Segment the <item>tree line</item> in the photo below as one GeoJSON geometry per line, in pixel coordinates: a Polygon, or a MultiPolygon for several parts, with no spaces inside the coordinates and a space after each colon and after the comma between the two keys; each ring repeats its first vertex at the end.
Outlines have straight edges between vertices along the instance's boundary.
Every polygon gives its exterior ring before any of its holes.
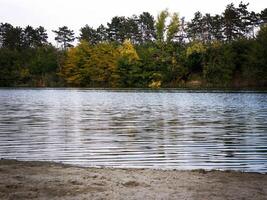
{"type": "Polygon", "coordinates": [[[267,9],[263,9],[260,13],[248,10],[249,4],[241,2],[238,6],[231,4],[227,5],[223,13],[214,15],[196,12],[192,20],[188,21],[180,17],[178,13],[170,13],[167,9],[160,12],[156,18],[147,12],[129,17],[119,16],[113,17],[109,23],[96,28],[86,25],[80,29],[79,37],[75,37],[74,31],[65,26],[53,30],[58,47],[53,46],[48,40],[47,32],[43,26],[35,28],[31,26],[19,27],[6,23],[0,23],[0,85],[5,87],[12,86],[62,87],[66,86],[81,87],[113,87],[125,88],[129,87],[146,88],[199,86],[206,87],[257,87],[266,86],[267,82],[267,9]],[[79,41],[76,47],[72,45],[75,39],[79,41]]]}

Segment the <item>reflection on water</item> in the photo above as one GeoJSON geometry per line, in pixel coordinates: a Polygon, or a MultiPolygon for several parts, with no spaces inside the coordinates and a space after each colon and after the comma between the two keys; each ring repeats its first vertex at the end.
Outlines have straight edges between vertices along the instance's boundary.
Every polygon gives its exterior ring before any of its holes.
{"type": "Polygon", "coordinates": [[[47,160],[87,166],[140,167],[188,169],[202,168],[207,169],[229,169],[246,171],[267,172],[267,93],[223,93],[177,92],[113,91],[81,90],[16,90],[2,89],[0,93],[0,158],[14,158],[22,160],[47,160]]]}

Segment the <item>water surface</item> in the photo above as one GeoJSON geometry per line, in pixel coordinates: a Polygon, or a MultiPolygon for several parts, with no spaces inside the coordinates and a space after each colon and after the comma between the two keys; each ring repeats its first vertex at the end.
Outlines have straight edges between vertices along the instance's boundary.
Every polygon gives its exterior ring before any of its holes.
{"type": "Polygon", "coordinates": [[[161,91],[157,92],[137,90],[132,91],[87,90],[77,89],[0,89],[0,157],[24,160],[30,160],[53,161],[86,166],[139,167],[173,169],[225,169],[267,173],[267,93],[245,92],[161,91]]]}

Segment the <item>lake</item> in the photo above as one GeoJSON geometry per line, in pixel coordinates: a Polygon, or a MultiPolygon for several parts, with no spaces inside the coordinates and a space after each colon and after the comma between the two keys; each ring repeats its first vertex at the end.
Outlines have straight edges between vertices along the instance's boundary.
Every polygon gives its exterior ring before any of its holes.
{"type": "Polygon", "coordinates": [[[208,169],[234,170],[267,173],[267,93],[261,92],[239,92],[172,90],[149,91],[143,90],[97,90],[75,89],[0,89],[0,158],[34,161],[52,161],[84,166],[91,166],[149,168],[174,169],[208,169]]]}

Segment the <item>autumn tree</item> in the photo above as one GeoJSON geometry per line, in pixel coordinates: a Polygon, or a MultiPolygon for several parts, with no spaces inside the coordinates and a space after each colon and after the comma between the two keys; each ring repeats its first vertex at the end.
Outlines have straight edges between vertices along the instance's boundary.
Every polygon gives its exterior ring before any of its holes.
{"type": "Polygon", "coordinates": [[[83,70],[83,74],[87,74],[86,75],[90,80],[90,86],[97,87],[113,87],[117,86],[118,78],[118,77],[115,73],[117,69],[119,53],[117,48],[113,45],[111,43],[103,42],[105,43],[100,43],[92,47],[92,51],[90,57],[90,58],[86,63],[83,70]]]}
{"type": "Polygon", "coordinates": [[[122,87],[133,87],[137,84],[138,84],[142,75],[140,70],[139,57],[136,50],[130,40],[125,40],[121,46],[119,48],[119,57],[118,64],[117,73],[119,77],[119,86],[122,87]]]}
{"type": "Polygon", "coordinates": [[[90,83],[90,77],[87,76],[85,67],[87,63],[90,58],[92,51],[92,49],[86,41],[82,41],[74,48],[69,48],[67,51],[66,59],[62,68],[60,74],[64,79],[68,85],[75,86],[85,86],[90,83]]]}

